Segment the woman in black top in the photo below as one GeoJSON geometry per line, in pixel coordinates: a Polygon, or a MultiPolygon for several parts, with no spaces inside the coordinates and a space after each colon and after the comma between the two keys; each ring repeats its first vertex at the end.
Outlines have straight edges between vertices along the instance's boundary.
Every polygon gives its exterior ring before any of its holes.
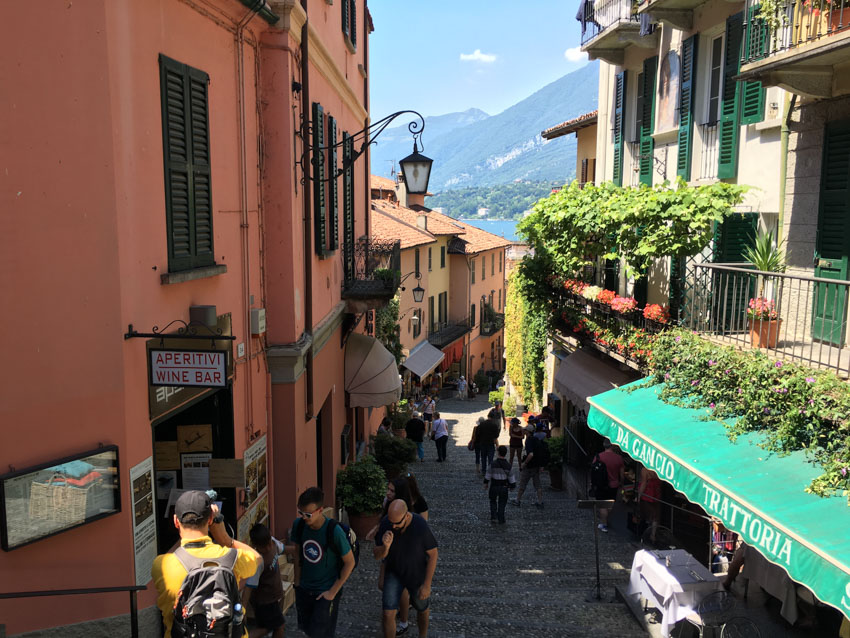
{"type": "Polygon", "coordinates": [[[428,520],[428,504],[420,492],[414,475],[408,472],[406,475],[407,483],[412,507],[411,511],[420,515],[426,520],[428,520]]]}

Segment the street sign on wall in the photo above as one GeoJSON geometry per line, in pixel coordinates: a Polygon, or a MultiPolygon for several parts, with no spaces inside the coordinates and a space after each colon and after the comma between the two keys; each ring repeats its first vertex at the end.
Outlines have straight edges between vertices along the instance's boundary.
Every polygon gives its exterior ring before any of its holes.
{"type": "Polygon", "coordinates": [[[149,383],[153,386],[223,387],[227,384],[227,353],[222,351],[201,351],[149,349],[151,379],[149,383]]]}

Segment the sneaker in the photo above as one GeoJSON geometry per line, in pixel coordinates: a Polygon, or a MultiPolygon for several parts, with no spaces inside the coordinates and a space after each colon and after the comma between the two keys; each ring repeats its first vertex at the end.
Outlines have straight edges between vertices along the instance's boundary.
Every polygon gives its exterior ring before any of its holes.
{"type": "Polygon", "coordinates": [[[598,529],[603,532],[607,532],[606,533],[609,531],[607,525],[603,524],[604,523],[599,523],[598,525],[598,529]]]}
{"type": "Polygon", "coordinates": [[[410,626],[409,623],[403,625],[399,624],[397,627],[395,635],[400,636],[406,633],[410,626]]]}
{"type": "Polygon", "coordinates": [[[515,499],[512,499],[508,502],[512,505],[517,506],[521,506],[521,502],[519,500],[515,499]]]}

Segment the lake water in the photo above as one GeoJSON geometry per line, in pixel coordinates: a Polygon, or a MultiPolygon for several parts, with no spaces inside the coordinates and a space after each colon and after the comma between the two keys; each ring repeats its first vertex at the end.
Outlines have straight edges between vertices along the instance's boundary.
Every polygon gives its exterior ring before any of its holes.
{"type": "Polygon", "coordinates": [[[520,239],[516,232],[517,220],[486,219],[479,218],[475,219],[460,219],[459,221],[476,227],[511,241],[519,241],[520,239]]]}

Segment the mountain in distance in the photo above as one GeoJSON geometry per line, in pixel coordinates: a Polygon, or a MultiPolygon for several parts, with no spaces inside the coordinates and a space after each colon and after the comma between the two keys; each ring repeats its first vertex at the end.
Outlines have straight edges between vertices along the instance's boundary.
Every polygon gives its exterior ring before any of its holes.
{"type": "MultiPolygon", "coordinates": [[[[372,146],[371,151],[372,174],[389,177],[393,167],[398,171],[398,162],[413,151],[412,136],[406,124],[386,129],[372,146]]],[[[422,140],[427,149],[430,141],[446,135],[455,130],[485,119],[491,117],[481,109],[471,108],[465,111],[435,116],[426,116],[424,132],[422,140]]],[[[399,118],[419,122],[414,116],[404,115],[399,118]]],[[[425,154],[431,157],[426,149],[425,154]]]]}
{"type": "MultiPolygon", "coordinates": [[[[563,184],[575,177],[576,143],[574,134],[549,141],[543,140],[540,134],[542,130],[597,109],[598,63],[593,62],[562,77],[497,115],[482,117],[483,112],[477,111],[478,118],[473,122],[451,126],[462,120],[461,113],[447,114],[440,131],[430,129],[433,118],[426,118],[426,155],[434,160],[429,188],[433,192],[470,187],[490,186],[519,181],[556,181],[563,184]]],[[[394,139],[406,140],[407,148],[402,153],[392,157],[385,155],[380,145],[372,149],[372,173],[390,176],[390,160],[400,160],[412,150],[411,138],[406,126],[387,129],[379,140],[392,133],[394,139]]]]}

